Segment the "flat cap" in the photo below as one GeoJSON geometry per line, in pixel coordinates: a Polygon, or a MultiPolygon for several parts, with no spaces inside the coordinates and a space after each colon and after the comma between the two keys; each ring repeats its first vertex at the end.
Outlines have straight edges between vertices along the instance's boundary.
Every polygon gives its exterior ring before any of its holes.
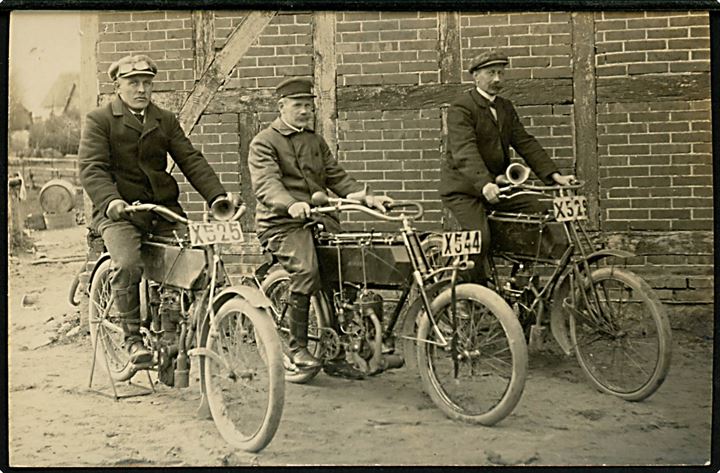
{"type": "Polygon", "coordinates": [[[474,57],[470,63],[468,70],[469,73],[481,68],[499,64],[507,65],[509,62],[508,57],[504,54],[497,50],[491,50],[482,53],[474,57]]]}
{"type": "Polygon", "coordinates": [[[157,65],[149,56],[140,54],[142,55],[132,55],[126,56],[118,60],[111,64],[108,70],[108,74],[112,81],[118,78],[125,78],[137,75],[146,75],[155,76],[157,72],[157,65]]]}
{"type": "Polygon", "coordinates": [[[313,84],[312,79],[295,77],[294,78],[290,78],[283,81],[276,87],[276,92],[279,98],[284,98],[286,97],[291,98],[312,97],[316,97],[313,93],[313,84]]]}

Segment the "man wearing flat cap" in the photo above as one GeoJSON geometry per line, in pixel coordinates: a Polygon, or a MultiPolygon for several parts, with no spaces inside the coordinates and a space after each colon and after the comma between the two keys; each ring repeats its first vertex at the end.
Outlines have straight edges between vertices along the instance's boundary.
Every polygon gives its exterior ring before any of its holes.
{"type": "Polygon", "coordinates": [[[126,348],[133,363],[149,362],[152,354],[143,346],[140,334],[139,287],[142,271],[140,244],[142,236],[149,232],[161,236],[173,236],[173,232],[185,232],[185,227],[148,213],[130,215],[124,209],[130,204],[136,202],[161,204],[182,215],[177,181],[166,171],[168,153],[192,185],[209,204],[229,196],[213,170],[200,152],[193,147],[173,113],[160,108],[151,102],[153,80],[158,71],[156,64],[150,57],[143,55],[130,55],[115,62],[109,67],[108,75],[114,83],[116,95],[110,103],[87,114],[79,148],[79,166],[81,183],[93,203],[92,226],[101,236],[114,264],[115,272],[111,284],[117,309],[123,319],[123,328],[126,348]]]}
{"type": "Polygon", "coordinates": [[[490,232],[487,220],[487,212],[493,210],[513,212],[543,212],[550,208],[532,195],[520,194],[512,198],[500,199],[500,190],[495,177],[504,175],[510,163],[509,145],[524,159],[540,180],[549,185],[555,184],[566,185],[575,180],[574,176],[560,174],[557,167],[537,140],[525,130],[512,103],[498,94],[502,90],[504,73],[509,61],[506,55],[494,49],[478,55],[472,59],[468,71],[473,76],[475,87],[464,93],[449,107],[447,120],[448,134],[448,148],[441,165],[440,193],[442,202],[451,212],[463,230],[480,230],[482,235],[481,254],[474,257],[475,266],[470,277],[476,282],[485,283],[488,276],[487,250],[490,246],[490,232]]]}
{"type": "MultiPolygon", "coordinates": [[[[339,196],[360,200],[370,206],[384,211],[384,204],[390,200],[384,196],[373,196],[364,186],[348,175],[338,163],[324,139],[312,131],[314,111],[312,80],[304,78],[290,78],[280,83],[276,88],[279,116],[266,128],[258,133],[250,143],[248,160],[253,190],[257,198],[256,217],[256,232],[260,241],[274,256],[290,275],[290,295],[288,303],[290,358],[299,369],[320,367],[320,362],[307,349],[310,296],[322,287],[312,232],[307,226],[312,193],[329,189],[339,196]]],[[[340,223],[327,217],[323,223],[328,231],[337,231],[340,223]]]]}

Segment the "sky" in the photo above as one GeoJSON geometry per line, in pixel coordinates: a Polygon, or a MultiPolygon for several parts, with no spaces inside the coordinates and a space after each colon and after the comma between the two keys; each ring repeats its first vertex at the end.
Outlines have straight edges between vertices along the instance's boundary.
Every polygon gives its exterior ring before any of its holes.
{"type": "Polygon", "coordinates": [[[13,11],[10,20],[10,45],[9,65],[10,79],[17,78],[25,107],[35,114],[40,110],[40,105],[57,77],[64,72],[80,72],[80,15],[76,12],[40,11],[13,11]]]}

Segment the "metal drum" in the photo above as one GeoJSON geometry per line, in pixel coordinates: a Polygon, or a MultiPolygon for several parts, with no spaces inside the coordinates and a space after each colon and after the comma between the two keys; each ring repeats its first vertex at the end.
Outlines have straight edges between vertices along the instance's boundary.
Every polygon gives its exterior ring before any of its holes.
{"type": "Polygon", "coordinates": [[[75,206],[76,190],[74,185],[67,181],[62,179],[52,179],[45,184],[41,189],[39,193],[39,198],[40,204],[45,213],[50,214],[64,214],[70,212],[75,206]]]}
{"type": "Polygon", "coordinates": [[[562,223],[548,220],[539,215],[516,214],[495,212],[490,214],[488,218],[491,234],[491,248],[494,254],[507,253],[528,257],[537,257],[545,259],[559,259],[567,248],[569,244],[562,223]]]}

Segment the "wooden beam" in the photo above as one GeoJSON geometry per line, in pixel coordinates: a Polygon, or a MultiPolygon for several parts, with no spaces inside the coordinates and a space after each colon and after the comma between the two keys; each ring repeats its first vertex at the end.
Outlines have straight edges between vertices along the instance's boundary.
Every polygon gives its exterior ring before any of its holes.
{"type": "Polygon", "coordinates": [[[461,83],[462,75],[463,68],[461,55],[460,26],[460,16],[459,12],[439,12],[440,68],[440,83],[461,83]]]}
{"type": "MultiPolygon", "coordinates": [[[[81,118],[81,129],[84,128],[85,118],[87,114],[98,106],[99,92],[97,62],[97,48],[99,21],[97,13],[82,12],[80,16],[81,46],[80,63],[80,70],[78,94],[78,105],[81,118]]],[[[85,191],[83,195],[85,222],[92,222],[92,202],[85,191]]]]}
{"type": "Polygon", "coordinates": [[[192,13],[192,19],[194,46],[193,50],[194,54],[194,76],[196,79],[200,78],[214,58],[215,24],[214,10],[194,10],[192,13]]]}
{"type": "Polygon", "coordinates": [[[664,74],[657,76],[651,76],[647,75],[600,78],[597,79],[597,95],[599,103],[632,102],[657,102],[662,100],[679,101],[708,100],[711,95],[711,77],[709,72],[675,75],[664,74]]]}
{"type": "Polygon", "coordinates": [[[574,12],[571,16],[571,23],[573,35],[572,46],[574,114],[574,145],[576,173],[578,178],[585,181],[583,193],[588,200],[589,210],[589,227],[594,230],[599,228],[600,216],[599,197],[598,152],[596,106],[595,59],[595,49],[594,12],[574,12]]]}
{"type": "Polygon", "coordinates": [[[256,200],[252,189],[248,162],[249,144],[252,139],[259,130],[259,123],[254,112],[248,112],[239,114],[239,127],[238,131],[240,144],[239,155],[240,156],[239,163],[240,193],[243,201],[248,207],[246,212],[241,221],[241,227],[246,231],[255,231],[254,220],[256,200]]]}
{"type": "Polygon", "coordinates": [[[215,56],[203,74],[181,109],[179,117],[182,128],[189,135],[201,115],[220,87],[225,81],[232,70],[258,37],[265,27],[275,15],[276,11],[251,11],[238,25],[229,37],[225,45],[215,56]]]}
{"type": "MultiPolygon", "coordinates": [[[[380,107],[384,110],[406,110],[428,108],[437,108],[450,103],[454,100],[463,92],[471,88],[473,84],[461,84],[431,84],[416,86],[389,85],[381,86],[351,86],[338,89],[338,110],[376,110],[380,107]]],[[[520,79],[508,81],[503,89],[503,96],[513,101],[516,106],[554,104],[572,104],[572,79],[520,79]]]]}
{"type": "Polygon", "coordinates": [[[337,117],[336,98],[336,76],[337,68],[335,42],[336,38],[336,13],[331,11],[318,11],[313,14],[314,86],[316,96],[316,132],[325,139],[333,153],[337,153],[337,138],[336,121],[337,117]]]}

